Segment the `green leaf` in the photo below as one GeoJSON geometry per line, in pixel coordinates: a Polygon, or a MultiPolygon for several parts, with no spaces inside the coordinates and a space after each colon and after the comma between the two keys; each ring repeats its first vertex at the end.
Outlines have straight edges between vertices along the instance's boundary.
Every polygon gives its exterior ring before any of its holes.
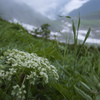
{"type": "Polygon", "coordinates": [[[96,96],[96,100],[100,100],[100,94],[96,96]]]}
{"type": "Polygon", "coordinates": [[[64,17],[65,16],[57,15],[60,17],[64,17]]]}
{"type": "Polygon", "coordinates": [[[89,27],[88,31],[82,44],[82,46],[83,46],[89,36],[91,29],[91,27],[89,27]]]}
{"type": "Polygon", "coordinates": [[[67,89],[61,84],[59,84],[55,82],[56,83],[49,84],[53,87],[63,95],[66,99],[67,100],[68,97],[68,100],[72,100],[69,98],[71,98],[69,93],[68,89],[67,89]]]}
{"type": "Polygon", "coordinates": [[[64,16],[67,18],[72,18],[69,16],[64,16]]]}
{"type": "Polygon", "coordinates": [[[92,78],[95,85],[96,87],[97,85],[99,82],[99,81],[96,75],[95,74],[91,74],[91,78],[92,78]]]}
{"type": "Polygon", "coordinates": [[[25,96],[26,99],[24,100],[28,100],[29,96],[29,81],[27,79],[25,86],[26,86],[26,90],[27,92],[25,96]]]}
{"type": "Polygon", "coordinates": [[[11,100],[11,96],[7,94],[0,88],[0,100],[2,99],[3,100],[11,100]]]}
{"type": "Polygon", "coordinates": [[[86,41],[89,36],[91,29],[91,27],[89,27],[88,31],[82,44],[81,47],[77,56],[79,56],[80,53],[86,41]]]}
{"type": "Polygon", "coordinates": [[[90,91],[91,91],[90,87],[81,81],[80,84],[81,82],[82,88],[83,86],[85,90],[90,91]]]}
{"type": "Polygon", "coordinates": [[[84,99],[89,100],[93,100],[90,96],[80,89],[75,86],[74,87],[75,89],[84,99]]]}
{"type": "Polygon", "coordinates": [[[76,35],[76,30],[75,25],[73,19],[72,22],[72,27],[74,35],[74,41],[75,43],[76,35]]]}
{"type": "Polygon", "coordinates": [[[59,64],[57,60],[56,61],[58,65],[64,72],[66,74],[69,76],[70,76],[70,73],[66,70],[59,64]]]}
{"type": "Polygon", "coordinates": [[[79,13],[79,18],[78,23],[77,32],[79,30],[80,24],[80,15],[79,13]]]}
{"type": "Polygon", "coordinates": [[[79,15],[78,25],[77,30],[77,39],[78,37],[78,33],[80,25],[80,13],[79,15]]]}
{"type": "MultiPolygon", "coordinates": [[[[86,77],[86,81],[90,88],[94,89],[92,90],[97,90],[95,86],[95,82],[89,77],[86,77]]],[[[97,85],[97,84],[96,83],[96,85],[97,85]]]]}

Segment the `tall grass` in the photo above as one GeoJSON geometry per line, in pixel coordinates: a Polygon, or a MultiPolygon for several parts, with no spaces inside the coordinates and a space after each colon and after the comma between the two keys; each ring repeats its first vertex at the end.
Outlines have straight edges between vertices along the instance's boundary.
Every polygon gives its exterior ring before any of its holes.
{"type": "MultiPolygon", "coordinates": [[[[100,67],[99,69],[100,63],[100,47],[96,48],[92,46],[89,47],[85,45],[86,39],[88,38],[91,28],[88,29],[86,36],[82,44],[79,45],[78,42],[78,32],[80,25],[80,21],[81,23],[80,16],[79,18],[77,27],[75,27],[75,24],[72,18],[68,16],[66,16],[66,17],[71,19],[72,21],[73,32],[74,38],[74,44],[63,44],[56,41],[46,40],[43,39],[38,37],[35,37],[28,33],[23,27],[18,24],[12,24],[8,22],[1,19],[0,20],[0,56],[3,56],[4,52],[8,49],[13,50],[11,49],[16,49],[30,53],[36,53],[38,56],[47,58],[50,62],[52,64],[57,68],[59,76],[59,80],[57,81],[50,81],[50,83],[42,85],[34,86],[30,87],[29,85],[27,85],[27,89],[29,97],[32,97],[33,100],[99,100],[100,98],[100,94],[99,90],[100,86],[100,79],[99,81],[100,75],[100,67]],[[32,90],[32,92],[29,91],[32,90]]],[[[9,91],[4,90],[5,84],[2,87],[0,82],[0,99],[3,100],[10,100],[10,96],[9,91]]],[[[29,100],[28,95],[26,99],[27,100],[29,100]]],[[[2,63],[1,61],[0,64],[2,63]]]]}

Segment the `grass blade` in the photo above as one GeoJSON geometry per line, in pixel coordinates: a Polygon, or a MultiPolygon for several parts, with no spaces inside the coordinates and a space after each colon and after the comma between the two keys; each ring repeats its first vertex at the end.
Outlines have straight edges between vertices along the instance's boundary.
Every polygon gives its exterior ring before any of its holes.
{"type": "Polygon", "coordinates": [[[96,100],[100,100],[100,94],[96,96],[96,100]]]}
{"type": "Polygon", "coordinates": [[[89,36],[91,29],[91,27],[89,27],[88,31],[82,44],[77,57],[78,57],[86,41],[89,36]]]}
{"type": "Polygon", "coordinates": [[[76,34],[76,30],[75,25],[73,19],[72,22],[72,27],[74,35],[74,42],[75,44],[76,34]]]}
{"type": "Polygon", "coordinates": [[[83,91],[75,86],[74,85],[75,90],[85,99],[88,100],[92,100],[92,98],[87,94],[83,91]]]}
{"type": "Polygon", "coordinates": [[[83,46],[89,36],[91,29],[91,27],[89,27],[88,31],[82,44],[82,46],[83,46]]]}
{"type": "Polygon", "coordinates": [[[85,90],[90,91],[91,91],[90,87],[81,81],[80,84],[81,82],[82,88],[83,86],[85,90]]]}
{"type": "Polygon", "coordinates": [[[64,16],[67,18],[72,18],[69,16],[64,16]]]}
{"type": "Polygon", "coordinates": [[[78,25],[77,30],[77,39],[78,37],[78,33],[80,25],[80,13],[79,15],[78,25]]]}
{"type": "Polygon", "coordinates": [[[78,23],[77,32],[79,30],[80,24],[80,15],[79,13],[79,18],[78,23]]]}
{"type": "Polygon", "coordinates": [[[64,72],[65,73],[69,76],[70,76],[69,72],[62,67],[58,62],[56,59],[57,66],[58,65],[64,72]]]}
{"type": "Polygon", "coordinates": [[[70,95],[69,95],[69,92],[67,88],[65,88],[63,85],[60,84],[55,82],[54,84],[53,83],[50,85],[62,94],[62,96],[66,98],[66,100],[70,100],[70,95]],[[68,99],[67,99],[68,98],[68,99]]]}

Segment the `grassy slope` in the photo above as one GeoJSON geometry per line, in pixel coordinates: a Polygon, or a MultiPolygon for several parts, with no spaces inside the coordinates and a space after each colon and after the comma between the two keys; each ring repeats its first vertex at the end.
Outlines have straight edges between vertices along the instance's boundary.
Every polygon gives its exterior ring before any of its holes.
{"type": "Polygon", "coordinates": [[[59,54],[56,53],[57,50],[55,46],[57,45],[53,43],[55,42],[51,42],[43,39],[38,38],[34,38],[32,35],[27,32],[27,30],[26,30],[19,25],[17,24],[10,24],[9,22],[3,21],[1,18],[0,20],[0,39],[1,37],[0,42],[0,53],[1,55],[3,51],[4,52],[7,49],[13,49],[13,48],[29,52],[31,52],[29,53],[33,52],[37,53],[39,56],[43,56],[49,58],[48,54],[49,55],[52,55],[49,57],[53,57],[52,56],[55,52],[55,57],[58,58],[59,54]]]}
{"type": "MultiPolygon", "coordinates": [[[[98,47],[97,49],[93,47],[87,48],[89,47],[84,46],[81,51],[79,55],[75,54],[74,46],[73,45],[61,44],[55,41],[52,41],[40,38],[34,37],[31,35],[23,28],[20,25],[12,23],[14,24],[12,24],[1,19],[0,20],[0,55],[3,55],[4,51],[5,51],[8,49],[13,49],[13,48],[29,52],[29,53],[34,52],[39,56],[45,57],[49,59],[49,61],[57,67],[58,71],[60,77],[58,83],[51,83],[51,86],[55,88],[48,87],[44,87],[48,89],[42,90],[43,94],[43,95],[48,96],[49,99],[48,100],[65,100],[64,97],[67,100],[85,100],[83,96],[82,98],[76,91],[75,92],[74,85],[78,85],[76,86],[80,87],[79,81],[81,81],[85,82],[88,76],[90,76],[90,73],[96,73],[96,74],[99,78],[100,74],[100,67],[99,69],[100,63],[100,48],[98,47]]],[[[95,96],[94,94],[90,93],[90,91],[86,93],[93,97],[95,96]]],[[[77,50],[81,49],[80,48],[80,44],[78,47],[77,45],[77,50]]],[[[47,100],[47,99],[48,98],[44,99],[42,100],[47,100]]],[[[95,88],[98,89],[98,87],[95,88]]],[[[100,80],[99,81],[100,83],[100,80]]],[[[40,97],[41,99],[41,96],[40,97]]]]}

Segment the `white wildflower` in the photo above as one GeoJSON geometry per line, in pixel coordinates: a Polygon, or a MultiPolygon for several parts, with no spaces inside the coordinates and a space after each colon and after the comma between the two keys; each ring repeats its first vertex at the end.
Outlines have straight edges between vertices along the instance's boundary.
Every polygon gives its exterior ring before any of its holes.
{"type": "MultiPolygon", "coordinates": [[[[3,71],[5,70],[0,70],[0,79],[2,76],[2,79],[7,78],[10,82],[11,80],[13,75],[16,75],[17,71],[20,75],[21,74],[23,70],[23,74],[24,72],[26,76],[25,79],[29,80],[30,84],[33,84],[34,85],[38,79],[39,78],[44,79],[41,81],[45,81],[43,82],[48,83],[49,81],[49,77],[53,75],[54,77],[54,79],[58,80],[59,76],[57,72],[57,70],[54,66],[49,63],[48,59],[41,57],[37,56],[37,54],[35,53],[31,53],[31,54],[27,52],[20,51],[16,49],[12,49],[14,50],[7,50],[7,52],[5,52],[3,57],[1,57],[5,60],[6,57],[6,61],[5,61],[8,66],[8,68],[10,64],[10,68],[7,69],[9,70],[3,71]]],[[[3,66],[0,65],[0,68],[3,69],[3,66]]]]}
{"type": "Polygon", "coordinates": [[[40,72],[40,74],[45,82],[46,83],[48,83],[48,75],[46,73],[42,72],[40,72]]]}
{"type": "Polygon", "coordinates": [[[11,95],[15,98],[17,99],[15,100],[20,100],[18,99],[24,100],[25,98],[26,91],[24,90],[25,86],[23,83],[21,88],[18,84],[14,86],[13,87],[13,91],[12,89],[11,95]]]}

